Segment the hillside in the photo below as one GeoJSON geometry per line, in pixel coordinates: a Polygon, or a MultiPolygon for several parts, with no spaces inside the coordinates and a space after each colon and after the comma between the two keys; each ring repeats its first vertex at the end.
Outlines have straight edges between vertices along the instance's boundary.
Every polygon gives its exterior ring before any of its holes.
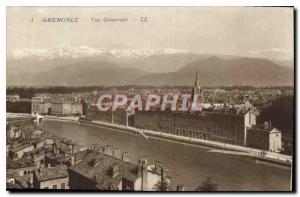
{"type": "Polygon", "coordinates": [[[280,66],[268,60],[252,58],[243,58],[223,59],[216,57],[211,57],[198,60],[187,65],[175,72],[156,74],[151,74],[145,77],[139,79],[142,84],[163,85],[161,84],[178,85],[189,85],[193,84],[194,76],[198,72],[201,84],[205,86],[218,86],[222,85],[226,86],[239,85],[268,86],[293,85],[293,69],[280,66]]]}
{"type": "MultiPolygon", "coordinates": [[[[29,69],[18,69],[18,67],[25,68],[17,64],[8,65],[7,74],[7,85],[25,85],[30,86],[53,85],[79,86],[100,85],[108,86],[117,85],[153,85],[157,86],[164,85],[193,85],[195,74],[198,72],[201,84],[205,86],[218,86],[222,85],[226,86],[239,85],[266,86],[280,86],[293,85],[293,69],[288,67],[283,67],[269,60],[256,58],[222,58],[214,56],[209,57],[205,56],[194,60],[195,56],[185,56],[181,62],[178,53],[174,59],[164,57],[166,61],[176,62],[176,69],[174,68],[172,72],[162,72],[156,73],[148,72],[143,69],[136,68],[140,64],[145,66],[144,60],[136,59],[135,64],[129,67],[131,60],[127,62],[125,61],[113,61],[114,63],[107,61],[102,61],[96,58],[88,58],[65,61],[62,59],[54,64],[52,60],[47,60],[47,64],[30,64],[29,69]],[[193,62],[186,63],[189,60],[193,62]]],[[[163,64],[158,64],[160,57],[156,61],[158,66],[163,70],[163,64]]],[[[147,68],[151,67],[150,61],[148,61],[147,68]]],[[[147,57],[148,58],[155,58],[155,56],[147,57]]]]}

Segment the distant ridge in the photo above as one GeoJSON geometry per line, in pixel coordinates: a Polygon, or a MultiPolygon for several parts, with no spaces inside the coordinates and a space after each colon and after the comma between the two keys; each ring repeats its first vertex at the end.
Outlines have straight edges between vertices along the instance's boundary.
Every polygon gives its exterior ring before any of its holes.
{"type": "Polygon", "coordinates": [[[194,76],[198,71],[201,84],[205,86],[218,86],[222,85],[226,86],[239,85],[266,86],[278,86],[293,85],[293,69],[288,67],[281,66],[269,60],[260,58],[251,58],[227,56],[214,56],[199,54],[179,54],[163,54],[131,59],[102,58],[97,56],[95,57],[70,59],[63,57],[53,59],[39,60],[27,57],[21,60],[7,60],[7,85],[21,85],[30,86],[53,85],[79,86],[98,85],[110,86],[115,85],[189,85],[193,84],[194,76]],[[160,68],[161,72],[156,72],[160,68]]]}
{"type": "Polygon", "coordinates": [[[198,72],[201,84],[205,86],[226,86],[241,85],[264,86],[270,86],[293,85],[293,69],[280,66],[268,60],[255,58],[242,58],[224,59],[213,56],[208,58],[204,58],[188,64],[176,72],[172,72],[167,74],[151,74],[145,77],[139,79],[141,84],[164,85],[168,84],[179,85],[191,85],[193,82],[193,77],[197,71],[198,72]]]}

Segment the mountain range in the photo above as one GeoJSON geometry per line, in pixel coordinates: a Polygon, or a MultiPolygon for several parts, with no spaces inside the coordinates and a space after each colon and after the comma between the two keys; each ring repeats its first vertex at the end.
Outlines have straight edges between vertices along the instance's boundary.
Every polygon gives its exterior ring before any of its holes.
{"type": "Polygon", "coordinates": [[[102,85],[106,86],[119,85],[192,85],[194,80],[195,74],[198,72],[201,84],[205,86],[234,85],[270,86],[293,85],[293,67],[287,65],[283,66],[277,63],[283,63],[290,60],[281,60],[278,58],[272,61],[268,59],[249,57],[242,57],[226,55],[210,54],[202,54],[196,51],[168,49],[152,50],[119,50],[95,49],[87,47],[71,48],[58,47],[50,50],[37,50],[25,49],[17,51],[11,56],[7,58],[7,86],[53,86],[57,85],[74,86],[102,85]]]}

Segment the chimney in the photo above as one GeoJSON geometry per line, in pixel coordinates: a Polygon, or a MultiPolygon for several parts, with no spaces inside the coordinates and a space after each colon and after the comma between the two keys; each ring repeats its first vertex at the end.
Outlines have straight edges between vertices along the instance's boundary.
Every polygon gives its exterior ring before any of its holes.
{"type": "Polygon", "coordinates": [[[72,166],[75,165],[75,155],[72,155],[71,158],[71,164],[72,166]]]}
{"type": "Polygon", "coordinates": [[[177,185],[177,191],[185,191],[185,189],[184,185],[177,185]]]}
{"type": "Polygon", "coordinates": [[[125,161],[130,162],[130,153],[128,152],[124,152],[122,155],[122,160],[125,161]]]}
{"type": "Polygon", "coordinates": [[[52,167],[51,166],[50,162],[49,164],[48,162],[48,168],[52,167]]]}
{"type": "Polygon", "coordinates": [[[54,143],[53,146],[53,153],[56,154],[56,143],[54,143]]]}
{"type": "Polygon", "coordinates": [[[138,176],[141,176],[142,180],[142,188],[140,188],[144,191],[147,190],[148,183],[147,185],[148,178],[147,176],[148,176],[147,162],[147,158],[145,157],[143,157],[138,160],[138,176]]]}
{"type": "Polygon", "coordinates": [[[163,180],[164,181],[166,177],[164,176],[166,176],[165,172],[165,168],[163,167],[161,167],[161,181],[163,184],[163,180]]]}
{"type": "Polygon", "coordinates": [[[145,157],[143,157],[139,159],[138,162],[138,175],[142,175],[143,173],[147,172],[147,158],[145,157]]]}
{"type": "Polygon", "coordinates": [[[72,155],[73,153],[74,155],[74,144],[71,144],[70,147],[72,155]]]}
{"type": "Polygon", "coordinates": [[[105,154],[113,156],[113,146],[111,145],[107,145],[104,149],[104,154],[105,154]]]}
{"type": "Polygon", "coordinates": [[[121,159],[121,153],[120,148],[114,148],[113,151],[113,156],[117,158],[121,159]]]}
{"type": "Polygon", "coordinates": [[[93,150],[99,153],[104,153],[105,147],[104,147],[99,144],[93,144],[92,146],[92,150],[93,150]]]}
{"type": "Polygon", "coordinates": [[[266,120],[264,123],[264,129],[268,129],[269,127],[268,122],[266,120]]]}
{"type": "Polygon", "coordinates": [[[271,129],[272,126],[271,121],[269,121],[269,126],[271,129]]]}
{"type": "Polygon", "coordinates": [[[98,150],[100,145],[98,144],[93,144],[92,146],[92,150],[97,151],[98,151],[97,148],[98,150]]]}

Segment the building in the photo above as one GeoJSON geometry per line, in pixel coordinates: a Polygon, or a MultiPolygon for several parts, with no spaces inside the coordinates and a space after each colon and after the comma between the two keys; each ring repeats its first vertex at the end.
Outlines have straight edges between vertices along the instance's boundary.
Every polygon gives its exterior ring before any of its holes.
{"type": "Polygon", "coordinates": [[[42,96],[38,97],[32,97],[31,102],[31,112],[34,113],[45,114],[49,114],[50,112],[51,104],[50,99],[49,97],[45,97],[42,96]]]}
{"type": "Polygon", "coordinates": [[[69,115],[82,115],[83,111],[82,103],[81,102],[63,101],[54,101],[52,102],[51,103],[51,114],[54,115],[62,116],[69,115]]]}
{"type": "Polygon", "coordinates": [[[252,127],[248,129],[247,138],[247,146],[263,150],[265,150],[273,152],[281,152],[282,150],[281,137],[281,131],[273,127],[271,127],[270,123],[266,122],[265,121],[264,125],[252,125],[252,127]]]}
{"type": "Polygon", "coordinates": [[[6,120],[7,130],[9,130],[10,126],[15,126],[20,127],[26,125],[26,126],[28,125],[32,125],[33,123],[33,118],[31,116],[23,117],[13,117],[7,116],[6,120]]]}
{"type": "Polygon", "coordinates": [[[112,190],[135,191],[150,191],[154,189],[154,185],[165,176],[164,169],[155,165],[149,165],[147,162],[147,158],[143,157],[144,158],[139,159],[138,164],[134,164],[127,161],[126,153],[122,155],[122,159],[114,156],[113,152],[107,150],[103,153],[93,150],[87,149],[83,153],[79,153],[80,157],[73,158],[73,166],[69,169],[70,185],[70,189],[100,190],[112,190]]]}
{"type": "Polygon", "coordinates": [[[90,109],[90,105],[87,99],[85,100],[83,100],[82,105],[82,115],[87,116],[88,116],[90,109]]]}
{"type": "Polygon", "coordinates": [[[209,119],[209,130],[211,134],[211,135],[210,139],[216,141],[233,144],[246,146],[247,142],[247,129],[253,125],[256,125],[256,114],[251,111],[238,111],[228,112],[224,111],[226,112],[212,112],[208,113],[209,119]]]}
{"type": "Polygon", "coordinates": [[[33,178],[33,188],[36,189],[69,189],[69,178],[67,170],[67,167],[63,166],[58,166],[54,167],[50,167],[38,169],[34,171],[33,178]]]}
{"type": "Polygon", "coordinates": [[[251,112],[230,113],[222,112],[209,112],[198,114],[184,113],[174,112],[146,111],[136,111],[135,114],[134,126],[138,128],[162,132],[180,136],[190,137],[193,138],[210,140],[239,145],[246,145],[247,128],[252,126],[256,124],[256,116],[251,112]]]}
{"type": "Polygon", "coordinates": [[[13,161],[8,159],[7,162],[7,182],[9,182],[14,184],[16,185],[9,185],[12,186],[14,188],[20,188],[18,187],[25,188],[32,188],[33,180],[33,172],[37,169],[34,160],[31,158],[20,158],[22,159],[15,160],[13,161]],[[19,185],[19,187],[16,186],[19,185]]]}
{"type": "Polygon", "coordinates": [[[7,128],[7,138],[12,139],[17,139],[21,137],[22,135],[22,130],[20,126],[12,125],[8,125],[7,128]]]}
{"type": "Polygon", "coordinates": [[[90,112],[88,115],[89,118],[94,120],[97,121],[105,122],[115,124],[122,125],[126,125],[127,123],[127,119],[126,121],[127,116],[126,111],[123,109],[117,109],[117,110],[112,112],[111,110],[107,111],[99,111],[96,105],[91,105],[90,108],[90,112]]]}
{"type": "Polygon", "coordinates": [[[9,157],[14,160],[16,160],[22,158],[24,154],[33,150],[34,150],[34,145],[24,142],[26,143],[15,144],[17,145],[13,146],[9,152],[9,157]]]}
{"type": "MultiPolygon", "coordinates": [[[[251,128],[255,128],[256,122],[256,116],[257,114],[253,107],[248,102],[244,105],[240,105],[237,107],[231,107],[225,104],[223,108],[202,110],[201,113],[180,112],[164,111],[135,111],[135,113],[127,117],[125,110],[120,109],[114,112],[109,111],[103,112],[98,110],[96,106],[90,106],[89,119],[121,125],[127,125],[133,127],[181,136],[198,139],[202,139],[231,144],[243,146],[258,147],[247,140],[248,137],[251,137],[250,141],[254,139],[253,132],[248,135],[248,132],[252,131],[251,128]]],[[[281,150],[281,145],[279,146],[281,139],[276,138],[278,141],[275,148],[264,148],[270,145],[268,141],[262,141],[264,150],[269,150],[277,152],[281,150]]],[[[269,135],[272,137],[271,141],[273,142],[273,135],[269,135]]]]}
{"type": "Polygon", "coordinates": [[[20,158],[22,159],[14,160],[15,161],[9,160],[7,162],[7,171],[9,174],[13,174],[17,177],[21,177],[25,175],[33,173],[34,170],[36,170],[36,166],[32,158],[20,158]]]}
{"type": "Polygon", "coordinates": [[[20,100],[20,96],[17,94],[13,95],[6,95],[6,101],[12,102],[16,102],[20,100]]]}

